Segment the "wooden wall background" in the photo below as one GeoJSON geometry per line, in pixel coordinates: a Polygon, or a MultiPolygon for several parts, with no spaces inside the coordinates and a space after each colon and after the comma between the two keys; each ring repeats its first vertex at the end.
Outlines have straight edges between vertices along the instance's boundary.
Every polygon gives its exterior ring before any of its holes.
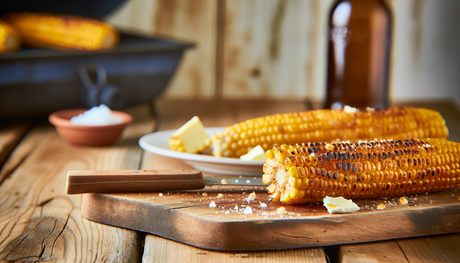
{"type": "MultiPolygon", "coordinates": [[[[130,0],[105,19],[116,26],[140,30],[155,34],[160,34],[197,43],[196,48],[187,52],[165,95],[170,97],[189,98],[296,98],[323,101],[325,93],[326,62],[326,22],[330,7],[335,0],[130,0]]],[[[454,99],[460,106],[460,34],[456,34],[460,21],[460,0],[388,0],[388,4],[393,11],[394,23],[390,78],[390,98],[393,102],[427,100],[454,99]]]]}

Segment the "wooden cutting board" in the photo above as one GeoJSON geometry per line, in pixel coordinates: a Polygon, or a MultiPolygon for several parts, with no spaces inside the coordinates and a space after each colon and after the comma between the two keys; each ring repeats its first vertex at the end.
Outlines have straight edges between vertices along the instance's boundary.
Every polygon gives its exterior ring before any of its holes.
{"type": "Polygon", "coordinates": [[[361,211],[347,214],[329,214],[323,204],[294,205],[283,205],[268,201],[268,194],[262,189],[235,189],[228,191],[214,187],[201,191],[149,193],[103,194],[83,194],[81,215],[90,220],[119,227],[137,230],[157,235],[201,248],[226,251],[270,250],[355,243],[445,233],[460,232],[460,188],[444,192],[408,196],[408,205],[400,205],[397,199],[389,199],[355,200],[361,211]],[[277,209],[282,205],[287,209],[287,214],[276,214],[277,209]],[[245,200],[253,190],[257,191],[255,200],[245,200]],[[387,207],[383,210],[375,209],[379,203],[384,203],[387,207]],[[253,214],[244,213],[244,209],[249,206],[253,214]],[[266,208],[261,207],[261,202],[267,204],[266,208]],[[213,201],[217,207],[208,206],[213,201]],[[223,194],[223,198],[217,198],[219,193],[223,194]]]}

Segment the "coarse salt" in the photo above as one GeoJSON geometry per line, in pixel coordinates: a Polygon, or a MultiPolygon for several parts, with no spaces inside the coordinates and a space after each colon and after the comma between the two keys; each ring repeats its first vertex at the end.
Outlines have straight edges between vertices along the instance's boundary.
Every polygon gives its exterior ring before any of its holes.
{"type": "Polygon", "coordinates": [[[252,214],[253,212],[251,207],[247,206],[244,210],[244,212],[243,210],[244,214],[252,214]]]}
{"type": "Polygon", "coordinates": [[[70,120],[71,123],[76,125],[95,126],[99,126],[117,124],[123,122],[120,118],[114,115],[108,107],[101,103],[100,107],[96,106],[85,112],[76,116],[72,117],[70,120]]]}

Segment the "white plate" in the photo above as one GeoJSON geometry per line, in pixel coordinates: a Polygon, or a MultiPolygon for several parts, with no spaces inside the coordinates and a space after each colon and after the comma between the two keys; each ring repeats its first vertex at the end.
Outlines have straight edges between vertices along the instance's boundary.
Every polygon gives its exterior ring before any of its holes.
{"type": "MultiPolygon", "coordinates": [[[[230,175],[255,176],[260,176],[263,174],[262,167],[265,162],[261,161],[245,161],[235,158],[226,158],[222,157],[220,158],[208,155],[184,153],[171,150],[168,144],[168,140],[175,130],[167,130],[149,134],[140,138],[139,145],[145,150],[160,155],[180,159],[200,171],[214,173],[230,175]]],[[[205,130],[208,136],[221,131],[226,127],[218,127],[214,128],[206,128],[205,130]]]]}

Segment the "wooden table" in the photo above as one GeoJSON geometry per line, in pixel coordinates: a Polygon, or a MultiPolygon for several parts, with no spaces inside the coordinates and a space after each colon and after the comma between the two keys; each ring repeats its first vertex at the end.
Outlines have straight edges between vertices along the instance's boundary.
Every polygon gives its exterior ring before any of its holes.
{"type": "MultiPolygon", "coordinates": [[[[437,235],[359,244],[272,251],[238,252],[220,252],[201,249],[152,235],[93,222],[82,218],[80,211],[81,195],[65,195],[66,174],[68,170],[164,169],[189,167],[181,161],[156,155],[142,150],[138,145],[139,137],[154,131],[178,128],[194,115],[199,116],[206,127],[226,126],[250,118],[276,113],[304,110],[306,105],[299,101],[177,101],[161,99],[155,103],[156,112],[150,105],[140,105],[124,110],[134,116],[135,120],[124,132],[121,139],[114,145],[107,147],[77,147],[69,145],[60,138],[53,127],[45,120],[1,122],[0,134],[0,262],[17,261],[86,262],[255,262],[460,262],[460,234],[437,235]]],[[[444,117],[450,130],[449,139],[460,142],[460,111],[447,102],[438,102],[415,105],[439,110],[444,117]]]]}

